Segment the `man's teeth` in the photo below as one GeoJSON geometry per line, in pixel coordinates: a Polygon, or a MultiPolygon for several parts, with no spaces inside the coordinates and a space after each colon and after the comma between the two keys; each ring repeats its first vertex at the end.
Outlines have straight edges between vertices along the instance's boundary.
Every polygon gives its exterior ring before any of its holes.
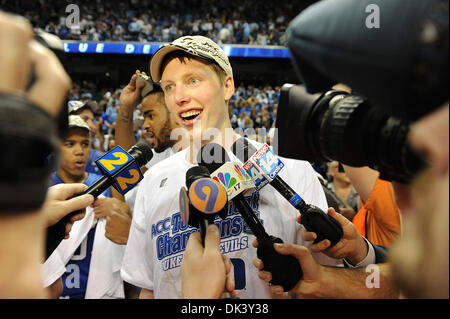
{"type": "Polygon", "coordinates": [[[192,110],[190,111],[186,111],[188,112],[181,113],[181,117],[184,118],[186,118],[196,116],[202,112],[199,110],[192,110]]]}

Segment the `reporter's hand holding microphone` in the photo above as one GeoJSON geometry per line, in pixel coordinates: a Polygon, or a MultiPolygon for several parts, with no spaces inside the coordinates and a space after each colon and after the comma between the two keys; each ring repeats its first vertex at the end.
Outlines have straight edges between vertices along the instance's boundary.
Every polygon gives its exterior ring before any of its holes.
{"type": "Polygon", "coordinates": [[[182,298],[209,298],[214,299],[232,297],[236,297],[234,278],[231,261],[224,255],[220,254],[220,231],[214,223],[216,214],[225,220],[228,210],[228,200],[226,190],[217,182],[210,178],[209,170],[202,166],[193,166],[186,173],[186,187],[181,187],[179,199],[180,209],[183,223],[200,229],[200,232],[192,233],[189,238],[181,267],[182,271],[182,298]]]}
{"type": "Polygon", "coordinates": [[[181,266],[182,278],[182,297],[187,299],[206,298],[216,299],[221,298],[225,287],[226,291],[231,292],[231,296],[237,296],[234,290],[235,286],[234,277],[232,271],[232,263],[228,258],[220,253],[220,232],[216,225],[212,224],[207,227],[204,239],[204,247],[202,244],[201,234],[197,232],[190,235],[186,248],[183,261],[181,266]]]}
{"type": "MultiPolygon", "coordinates": [[[[362,261],[368,255],[368,244],[364,239],[357,231],[354,225],[346,218],[340,214],[335,212],[334,208],[328,208],[328,215],[335,219],[342,226],[343,232],[343,236],[341,240],[331,247],[329,239],[325,239],[311,245],[309,249],[304,246],[286,243],[273,245],[277,253],[291,255],[298,259],[303,271],[303,276],[300,280],[290,292],[294,293],[299,297],[319,297],[316,292],[323,291],[321,288],[327,280],[326,272],[327,268],[317,263],[311,253],[323,253],[332,258],[343,259],[347,260],[350,264],[355,265],[362,261]]],[[[272,274],[264,270],[264,264],[259,258],[255,257],[253,262],[255,267],[259,270],[258,277],[269,283],[272,278],[272,274]]],[[[306,230],[302,235],[303,241],[313,241],[317,239],[317,234],[306,230]]],[[[276,295],[283,294],[284,292],[283,288],[278,285],[271,285],[271,292],[276,295]]],[[[252,246],[257,247],[258,243],[255,239],[252,246]]],[[[296,221],[301,223],[301,214],[296,221]]]]}
{"type": "Polygon", "coordinates": [[[58,184],[49,188],[46,201],[43,207],[43,214],[45,215],[46,227],[49,227],[55,224],[65,216],[74,211],[80,211],[80,213],[74,215],[70,218],[70,222],[66,226],[66,231],[64,239],[68,239],[70,231],[74,222],[83,219],[85,215],[85,208],[94,202],[94,197],[90,194],[74,197],[75,195],[80,193],[87,189],[87,186],[83,184],[58,184]]]}

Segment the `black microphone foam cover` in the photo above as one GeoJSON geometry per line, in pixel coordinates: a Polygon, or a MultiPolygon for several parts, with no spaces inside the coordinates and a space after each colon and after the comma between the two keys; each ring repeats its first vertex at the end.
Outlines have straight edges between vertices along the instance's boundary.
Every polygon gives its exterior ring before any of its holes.
{"type": "Polygon", "coordinates": [[[152,158],[153,157],[153,153],[151,145],[148,141],[147,141],[143,139],[131,147],[128,151],[128,152],[136,161],[136,162],[140,168],[141,167],[148,163],[152,158]]]}
{"type": "Polygon", "coordinates": [[[243,163],[247,162],[250,157],[255,153],[257,152],[257,150],[252,144],[248,142],[248,140],[243,137],[242,137],[233,143],[232,147],[232,151],[235,156],[243,163]]]}
{"type": "Polygon", "coordinates": [[[198,154],[197,158],[197,162],[201,165],[206,167],[209,171],[211,173],[215,171],[219,168],[225,163],[231,161],[225,149],[221,145],[214,143],[208,143],[202,147],[198,154]]]}
{"type": "Polygon", "coordinates": [[[188,169],[186,173],[186,187],[189,188],[192,184],[195,181],[200,178],[207,177],[205,178],[210,178],[210,173],[208,169],[206,167],[199,165],[200,166],[195,166],[188,169]]]}

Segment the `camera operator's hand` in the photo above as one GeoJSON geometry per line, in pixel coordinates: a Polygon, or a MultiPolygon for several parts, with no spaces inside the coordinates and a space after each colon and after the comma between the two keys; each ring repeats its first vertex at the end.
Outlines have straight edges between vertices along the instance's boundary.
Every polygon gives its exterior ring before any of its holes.
{"type": "MultiPolygon", "coordinates": [[[[411,147],[427,161],[429,162],[430,166],[438,176],[444,177],[448,174],[449,164],[449,104],[447,103],[418,121],[412,125],[408,136],[408,140],[411,147]]],[[[402,213],[404,214],[412,210],[412,198],[410,185],[403,184],[393,181],[392,183],[396,203],[402,213]]]]}
{"type": "Polygon", "coordinates": [[[232,265],[230,260],[220,253],[220,235],[217,226],[213,225],[209,225],[206,232],[204,248],[201,242],[200,232],[192,233],[189,238],[181,267],[182,277],[182,297],[190,299],[200,298],[201,299],[215,299],[220,298],[223,292],[224,288],[235,296],[234,288],[235,286],[234,278],[231,272],[232,265]]]}
{"type": "MultiPolygon", "coordinates": [[[[333,208],[329,208],[327,213],[339,223],[343,229],[343,236],[341,240],[332,247],[330,247],[330,240],[325,239],[311,246],[311,251],[317,253],[322,252],[330,257],[340,259],[344,258],[353,265],[356,265],[366,257],[368,252],[368,246],[365,240],[358,232],[354,224],[342,215],[336,212],[333,208]]],[[[318,236],[313,232],[304,231],[302,235],[303,240],[308,241],[314,241],[318,236]]],[[[298,216],[297,221],[301,224],[301,216],[298,216]]]]}
{"type": "Polygon", "coordinates": [[[45,217],[46,226],[49,227],[57,223],[62,218],[69,213],[80,210],[84,211],[82,213],[72,216],[69,223],[66,226],[66,234],[65,239],[69,238],[69,233],[74,222],[83,218],[85,214],[84,209],[93,203],[94,199],[93,195],[86,194],[81,196],[73,197],[75,195],[85,190],[87,186],[83,184],[58,184],[49,188],[46,199],[42,211],[45,217]]]}
{"type": "Polygon", "coordinates": [[[34,67],[36,77],[36,81],[29,90],[27,94],[29,99],[53,116],[57,116],[71,87],[71,80],[56,55],[49,49],[40,44],[36,41],[32,41],[29,46],[31,63],[34,67]]]}
{"type": "Polygon", "coordinates": [[[0,12],[0,49],[0,91],[3,92],[21,95],[25,94],[30,100],[53,116],[57,116],[71,85],[71,81],[55,54],[50,50],[46,48],[33,39],[33,33],[31,25],[25,18],[0,12]],[[30,78],[32,67],[36,76],[36,81],[29,90],[25,92],[26,87],[30,78]]]}
{"type": "MultiPolygon", "coordinates": [[[[139,70],[138,69],[131,78],[129,82],[123,89],[119,99],[119,109],[127,115],[131,115],[132,117],[133,112],[137,106],[141,101],[141,91],[145,84],[144,82],[139,83],[139,85],[136,85],[137,76],[141,73],[139,70]]],[[[142,74],[146,75],[144,71],[142,74]]]]}
{"type": "Polygon", "coordinates": [[[408,139],[410,144],[415,151],[429,161],[431,165],[438,174],[444,174],[448,172],[449,164],[449,104],[447,103],[435,111],[429,114],[412,125],[409,134],[408,139]]]}
{"type": "Polygon", "coordinates": [[[33,32],[32,27],[28,20],[22,17],[5,13],[0,11],[0,47],[2,48],[0,51],[0,92],[18,94],[22,94],[26,87],[30,74],[30,57],[29,44],[33,37],[33,32]]]}

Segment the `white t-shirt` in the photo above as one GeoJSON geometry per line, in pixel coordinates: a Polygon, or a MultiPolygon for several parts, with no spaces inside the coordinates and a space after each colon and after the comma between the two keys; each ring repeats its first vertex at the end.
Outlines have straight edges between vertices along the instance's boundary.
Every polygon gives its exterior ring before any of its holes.
{"type": "MultiPolygon", "coordinates": [[[[159,153],[155,152],[152,148],[153,155],[152,159],[144,166],[148,169],[157,163],[169,157],[174,154],[174,152],[172,148],[168,147],[162,152],[159,153]]],[[[133,212],[134,210],[134,206],[138,190],[148,172],[148,170],[144,173],[144,179],[137,185],[132,189],[129,191],[124,195],[125,201],[131,208],[133,212]]]]}
{"type": "MultiPolygon", "coordinates": [[[[118,298],[122,299],[125,297],[124,293],[123,282],[120,276],[120,271],[124,253],[124,245],[119,245],[114,243],[104,236],[105,232],[106,221],[104,218],[96,219],[93,207],[89,206],[83,219],[74,223],[71,230],[69,239],[63,240],[45,262],[42,266],[42,270],[44,287],[48,287],[66,272],[66,266],[72,258],[75,252],[80,245],[87,237],[89,231],[97,222],[92,250],[92,254],[89,269],[89,273],[85,295],[85,299],[94,299],[105,298],[103,299],[118,298]]],[[[103,198],[103,195],[98,196],[103,198]]]]}
{"type": "MultiPolygon", "coordinates": [[[[180,214],[179,203],[179,192],[181,187],[185,185],[185,173],[193,165],[186,160],[186,149],[157,164],[151,168],[139,188],[135,204],[133,220],[122,266],[121,273],[123,280],[137,286],[153,291],[155,298],[181,298],[181,263],[189,235],[198,230],[183,224],[180,214]]],[[[231,205],[227,218],[222,221],[218,216],[215,222],[221,233],[221,251],[233,262],[237,293],[239,298],[271,298],[269,286],[258,277],[258,270],[252,265],[256,250],[252,245],[254,238],[237,210],[231,205]]],[[[304,227],[296,222],[297,211],[290,203],[269,185],[258,192],[245,195],[250,205],[257,213],[268,234],[281,238],[285,242],[302,244],[308,247],[312,242],[304,243],[301,237],[304,227]]],[[[281,158],[285,166],[279,174],[306,202],[327,210],[326,197],[311,165],[304,161],[281,158]]],[[[322,254],[313,254],[319,263],[329,265],[342,265],[342,261],[330,258],[322,254]]],[[[230,161],[240,161],[229,151],[230,161]]],[[[252,142],[257,147],[263,144],[252,142]]]]}

